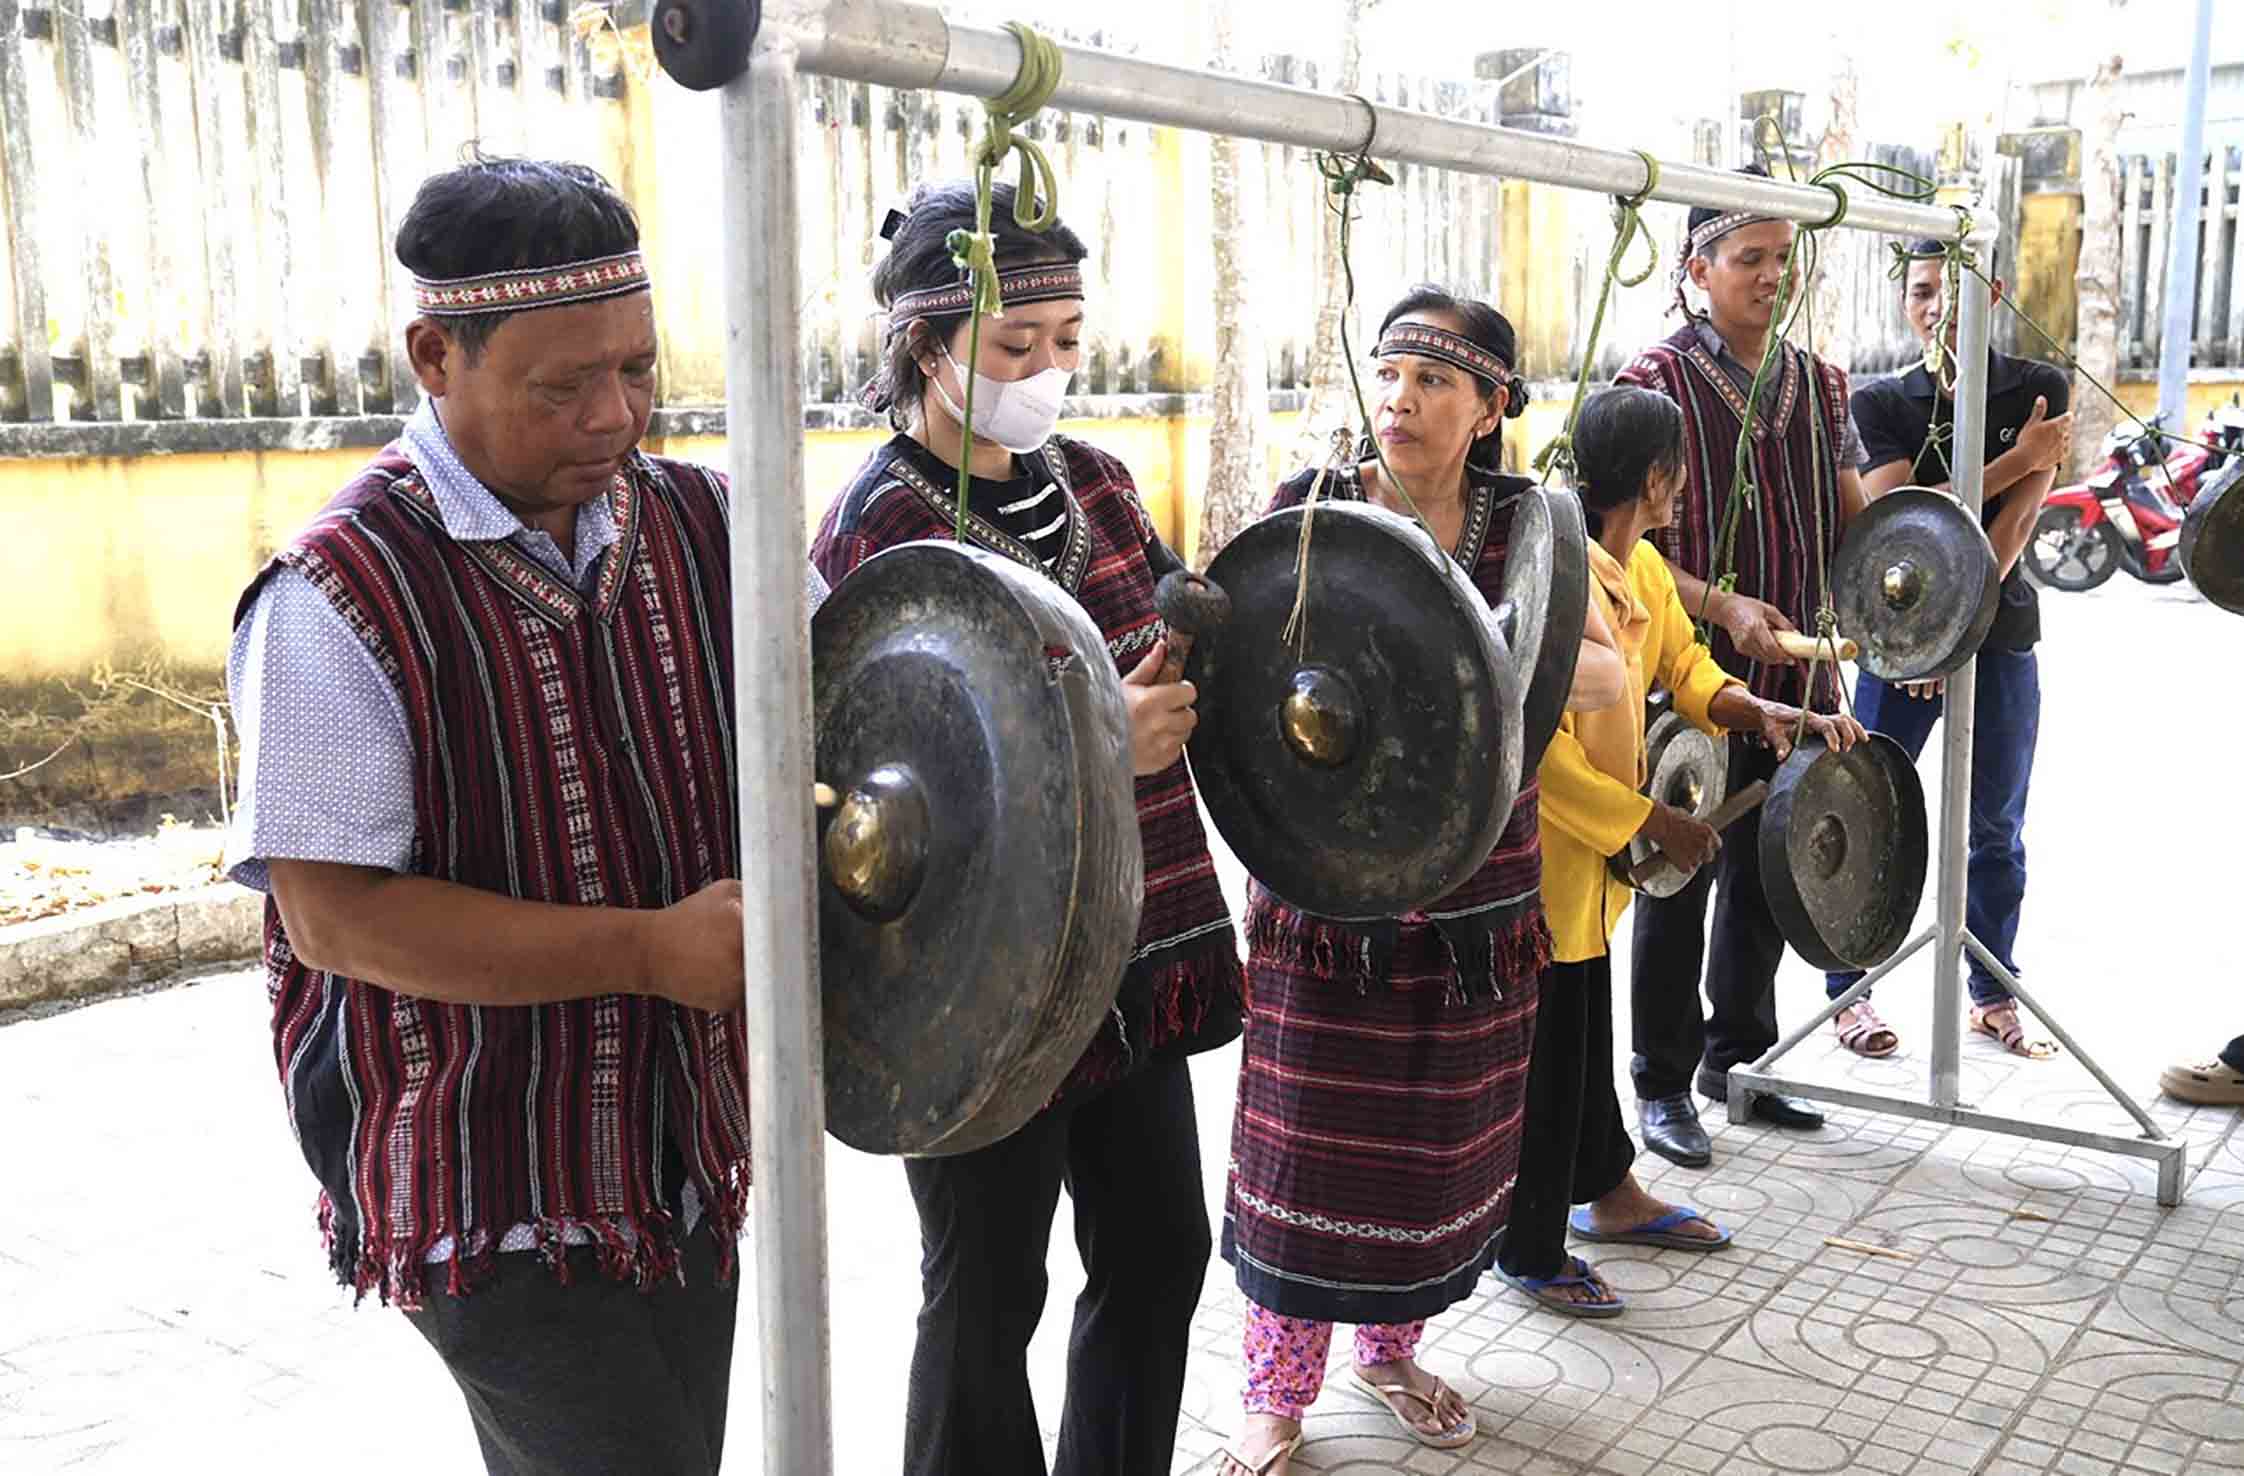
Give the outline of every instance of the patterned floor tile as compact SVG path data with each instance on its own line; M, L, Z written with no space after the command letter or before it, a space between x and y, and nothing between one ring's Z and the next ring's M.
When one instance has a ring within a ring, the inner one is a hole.
M2244 1470L2244 1363L2137 1343L2094 1331L2085 1332L2022 1412L1997 1458L2049 1471L2094 1471L2119 1476Z
M2094 1329L2119 1337L2231 1359L2244 1350L2244 1177L2209 1171L2193 1184L2186 1204L2165 1216L2155 1235L2092 1322Z
M1722 1358L1709 1358L1696 1367L1660 1410L1688 1426L1662 1451L1641 1450L1662 1470L1729 1471L1751 1462L1782 1473L1884 1472L1891 1476L1966 1476L1993 1444L1996 1432L1900 1402L1908 1389L1866 1377L1852 1391Z
M2086 1320L2133 1257L2113 1252L2099 1239L2084 1236L2065 1222L2017 1218L2008 1207L1895 1192L1855 1223L1844 1238L1902 1251L1913 1259L1889 1259L1831 1246L1799 1279L1811 1285L1829 1278L1858 1285L1864 1295L1894 1298L1899 1304L1965 1303L2052 1319Z

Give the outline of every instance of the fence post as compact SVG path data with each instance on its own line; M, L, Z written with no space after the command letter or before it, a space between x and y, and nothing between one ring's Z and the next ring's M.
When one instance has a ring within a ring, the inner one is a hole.
M295 287L295 267L290 218L290 174L284 154L278 73L281 65L270 4L245 6L242 63L246 84L247 129L256 166L250 177L250 201L255 220L260 308L254 320L258 349L265 361L255 405L256 413L291 418L303 414L300 349L294 332L291 296Z
M229 150L224 136L222 96L226 71L213 7L190 0L182 8L189 68L189 93L195 100L194 128L198 150L205 262L207 395L197 395L197 417L230 418L245 414L243 359L237 328L236 261L232 243L237 218L231 208Z
M2223 331L2226 348L2225 362L2231 366L2244 365L2244 154L2227 167L2228 179L2239 181L2239 200L2233 204L2222 199L2208 214L2209 223L2216 229L2224 216L2232 225L2226 236L2230 252L2227 270L2228 289L2226 322ZM2232 147L2225 139L2215 144L2227 157Z
M0 165L4 165L7 234L13 271L14 323L23 419L42 422L53 418L52 361L37 227L38 173L28 128L29 104L25 66L21 9L18 0L0 0Z
M112 421L122 418L120 369L114 349L115 283L104 210L88 207L96 202L81 195L82 252L86 294L80 340L82 404L73 399L73 418ZM52 10L64 103L73 138L74 175L82 179L92 179L100 153L99 121L95 104L89 29L83 6L62 5Z
M166 205L176 194L171 181L176 161L162 117L159 53L154 14L156 0L119 0L118 14L129 98L140 155L140 192L147 238L147 278L137 296L142 305L150 370L146 388L135 398L135 413L142 418L179 419L186 414L184 371L177 335L179 289L174 220Z

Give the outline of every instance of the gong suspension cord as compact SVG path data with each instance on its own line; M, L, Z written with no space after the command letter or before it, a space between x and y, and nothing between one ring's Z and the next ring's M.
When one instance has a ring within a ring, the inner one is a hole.
M953 538L965 541L968 517L974 396L982 318L1003 316L991 225L995 176L1009 154L1019 155L1020 171L1013 207L1015 224L1028 231L1043 233L1058 219L1057 179L1049 160L1035 141L1013 132L1043 108L1061 81L1062 53L1057 45L1024 23L1008 22L1004 27L1020 42L1022 63L1012 85L984 103L986 125L975 155L975 229L952 231L945 240L957 268L974 284L975 296L969 311L969 351L962 386L962 440Z
M1405 487L1393 473L1374 434L1349 328L1357 295L1352 263L1352 234L1358 190L1367 183L1393 184L1393 178L1371 158L1378 127L1377 106L1359 94L1350 94L1365 110L1368 124L1364 141L1351 156L1320 152L1315 157L1316 167L1325 184L1324 206L1337 217L1337 251L1343 274L1345 294L1338 327L1343 359L1348 372L1362 430L1386 483L1403 502L1411 518L1431 536L1431 529ZM1304 509L1296 555L1297 593L1281 638L1293 642L1298 652L1306 652L1310 552L1315 511L1327 474L1344 465L1354 440L1345 427L1334 432L1331 451L1313 481Z
M1615 240L1609 256L1592 322L1580 359L1576 384L1564 428L1536 455L1533 466L1545 483L1554 469L1562 470L1571 480L1577 468L1572 441L1586 397L1613 287L1633 288L1648 280L1657 270L1659 258L1658 244L1641 220L1641 210L1660 181L1659 159L1646 151L1636 150L1646 167L1645 186L1633 196L1614 196ZM1631 247L1640 237L1645 247L1645 262L1640 272L1624 273L1622 265Z
M1362 436L1370 445L1383 477L1421 527L1431 529L1387 462L1373 429L1349 328L1357 295L1352 263L1352 228L1355 217L1357 192L1367 183L1393 185L1394 179L1369 156L1376 139L1378 116L1375 104L1357 94L1354 99L1364 107L1369 121L1364 142L1351 157L1319 152L1314 162L1326 184L1325 206L1337 216L1337 247L1345 284L1344 306L1339 318L1339 336L1360 420Z

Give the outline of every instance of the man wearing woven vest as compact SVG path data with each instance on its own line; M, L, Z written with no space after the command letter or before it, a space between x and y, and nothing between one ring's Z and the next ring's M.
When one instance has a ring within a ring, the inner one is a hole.
M600 176L577 165L481 159L424 183L395 242L419 309L405 341L426 399L388 446L265 566L240 600L228 674L244 765L228 860L236 879L267 892L265 950L277 1066L292 1127L321 1188L318 1218L339 1280L401 1307L459 1383L490 1472L714 1473L722 1452L748 1171L726 488L713 472L642 455L658 352L649 286L632 211Z
M1643 351L1617 378L1667 395L1684 411L1686 486L1672 525L1654 534L1686 609L1712 626L1709 643L1720 669L1739 675L1762 700L1830 713L1839 704L1835 672L1821 666L1814 680L1775 643L1775 631L1815 628L1827 560L1849 515L1863 505L1845 372L1783 343L1755 401L1748 461L1754 494L1733 504L1733 469L1756 374L1774 330L1775 305L1796 227L1752 211L1694 210L1676 299L1688 319L1677 333ZM1762 888L1751 816L1727 831L1717 860L1675 896L1643 902L1632 934L1632 1070L1645 1146L1683 1166L1706 1166L1712 1151L1690 1091L1724 1100L1730 1066L1755 1060L1776 1043L1775 977L1786 946ZM1732 793L1776 773L1776 754L1757 739L1739 735L1730 744L1728 783ZM1823 1116L1796 1098L1757 1096L1755 1117L1786 1128L1820 1128ZM1695 312L1682 292L1685 279L1706 295L1707 313ZM1702 1016L1699 1000L1702 958L1709 1012ZM1722 538L1726 516L1735 516L1734 539ZM1735 574L1734 589L1720 588L1723 574ZM1710 948L1706 911L1714 893Z

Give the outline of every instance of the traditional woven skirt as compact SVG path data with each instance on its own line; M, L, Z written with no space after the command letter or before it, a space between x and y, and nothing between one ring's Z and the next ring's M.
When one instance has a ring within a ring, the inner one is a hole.
M1331 978L1267 952L1249 951L1248 1004L1221 1247L1248 1299L1281 1314L1353 1324L1403 1322L1436 1315L1472 1293L1506 1221L1516 1171L1538 985L1535 971L1465 998L1441 936L1428 924L1403 925L1383 984Z

